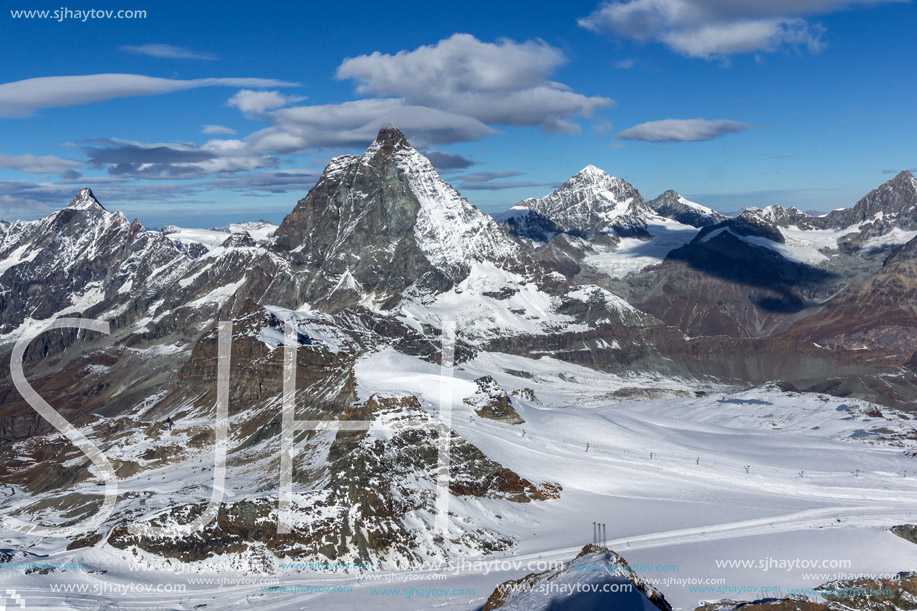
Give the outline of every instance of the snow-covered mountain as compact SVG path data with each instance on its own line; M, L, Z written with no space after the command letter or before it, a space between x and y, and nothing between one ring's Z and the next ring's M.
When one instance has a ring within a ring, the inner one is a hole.
M739 216L705 227L686 244L668 253L664 264L641 277L627 280L634 292L621 288L638 307L692 335L725 334L736 336L762 337L787 332L796 337L820 338L831 345L859 346L864 337L852 334L846 344L839 339L846 333L858 334L866 328L855 319L839 313L868 312L868 294L884 302L899 304L885 311L885 319L898 321L893 325L871 323L867 345L892 349L906 361L910 356L902 338L877 331L883 327L900 331L911 328L912 322L902 324L902 315L917 324L904 297L906 289L902 286L886 299L871 288L883 283L872 283L890 270L902 269L900 264L888 269L884 262L894 250L917 236L917 182L909 172L903 172L863 197L855 206L815 217L794 208L775 206L745 209ZM907 276L894 272L891 277L906 281ZM839 307L841 299L853 300L845 306ZM826 334L814 330L821 326Z
M590 164L568 180L556 190L544 197L521 200L513 210L526 210L552 221L563 231L581 237L590 238L599 234L610 234L622 237L648 237L646 230L646 219L654 215L639 193L632 185L621 179L610 175ZM515 226L520 221L512 221Z
M307 196L301 200L276 231L276 249L290 259L299 275L306 276L299 289L302 302L332 304L338 307L361 302L380 306L412 287L421 291L444 291L466 277L475 263L493 263L497 268L525 274L535 273L537 266L491 217L475 208L440 177L428 159L412 148L399 130L391 127L382 129L377 139L362 156L343 156L332 161Z
M18 221L0 228L0 336L8 336L28 320L40 320L68 314L86 314L104 309L111 310L165 290L169 272L179 266L184 258L174 244L159 233L146 231L139 223L129 221L122 213L109 211L102 207L87 187L77 194L68 207L37 221Z
M495 216L545 269L560 273L570 280L596 273L617 278L662 262L668 253L690 241L697 233L697 228L717 223L726 218L709 209L685 199L673 191L668 191L648 204L631 184L590 165L572 177L557 190L541 198L523 200L507 212Z
M0 351L5 359L21 334L59 316L79 316L110 321L111 334L50 332L33 341L26 353L26 375L47 401L107 454L122 489L114 512L103 526L66 540L32 538L0 526L1 558L46 553L90 567L63 577L81 585L135 570L162 580L166 570L269 572L287 580L332 580L357 587L345 606L382 600L358 589L364 574L474 559L563 559L564 565L487 576L455 568L450 583L480 588L469 600L456 595L430 602L442 608L480 608L495 584L533 574L523 585L638 583L614 553L596 548L567 564L587 538L581 527L608 514L616 549L671 554L703 548L708 531L741 549L751 537L788 533L774 545L787 554L797 534L843 529L843 542L873 564L876 529L905 520L914 500L909 478L897 477L917 449L910 411L917 400L917 376L906 368L913 323L915 239L905 246L914 178L902 175L863 199L857 212L815 218L791 209L750 210L729 220L670 191L647 205L633 186L589 166L544 198L528 200L497 222L467 201L391 126L361 155L338 157L278 228L262 222L202 230L173 227L153 232L104 207L84 188L69 206L39 221L0 223ZM24 402L5 368L0 369L0 515L66 524L96 511L99 473ZM213 416L217 393L219 320L232 320L227 477L217 519L200 535L139 535L129 531L129 522L177 525L201 511L215 486ZM294 435L292 533L275 528L285 351L294 347L296 419L330 423ZM857 216L853 231L864 236L886 220L890 228L845 251L842 232L817 219ZM448 473L448 530L437 530L438 483ZM240 591L208 589L214 607L238 604ZM303 562L365 568L308 575ZM287 594L249 589L244 596L255 606ZM845 521L856 515L869 536L853 543ZM664 603L647 580L639 605ZM538 608L524 595L505 599L506 608ZM142 600L150 606L188 605L151 594ZM276 608L301 608L306 599L290 593ZM109 605L104 593L80 598L81 606ZM455 329L454 366L450 368L446 336ZM865 324L851 342L852 318ZM437 453L448 439L448 465ZM583 566L607 567L589 577Z
M675 191L669 189L655 199L648 202L649 208L659 215L686 225L697 227L704 227L717 224L727 218L723 215L703 205L688 200Z
M265 244L273 235L276 230L277 226L266 221L256 221L230 224L226 226L207 229L186 228L170 225L163 227L161 231L191 258L196 258L207 252L224 244L229 238L234 237L231 243L241 243L249 239L253 245Z

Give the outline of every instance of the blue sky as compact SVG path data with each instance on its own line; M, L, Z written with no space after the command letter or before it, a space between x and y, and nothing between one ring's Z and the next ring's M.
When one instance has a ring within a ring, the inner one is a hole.
M77 6L12 0L0 15L4 42L0 70L0 218L35 218L65 205L80 186L89 185L103 203L154 228L171 222L196 227L264 217L277 223L308 190L330 157L363 151L380 123L393 119L470 201L486 211L499 211L526 197L542 195L589 163L629 180L649 199L670 188L722 211L775 203L816 211L845 207L901 169L917 168L914 116L917 14L911 2L887 0L615 0L611 2L355 2L337 3L95 2ZM14 18L9 10L146 10L146 18Z

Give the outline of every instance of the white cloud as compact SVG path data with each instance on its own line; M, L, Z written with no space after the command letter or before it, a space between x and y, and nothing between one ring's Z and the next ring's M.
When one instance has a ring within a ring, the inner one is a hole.
M9 156L0 154L0 167L17 170L28 173L41 174L61 174L73 169L82 165L79 161L63 159L55 156L37 156L28 154L19 156Z
M284 106L293 103L304 100L306 97L296 96L286 96L277 91L258 91L243 89L238 92L230 98L227 102L229 106L237 108L244 113L249 114L259 114L267 110Z
M154 95L205 87L279 87L296 86L296 84L272 79L250 78L207 78L187 80L168 79L131 74L95 74L78 76L41 77L0 84L0 115L9 117L26 116L38 109L75 106L117 98Z
M496 191L510 189L537 187L548 187L555 188L560 185L551 183L528 181L507 181L504 179L522 176L521 172L510 171L508 172L478 172L466 174L458 177L460 181L460 186L462 190L479 190Z
M446 172L466 169L478 163L472 159L463 156L457 153L428 147L421 151L430 161L439 172Z
M493 44L482 42L469 34L456 34L433 45L422 46L413 51L401 51L394 55L374 53L344 60L337 72L337 78L354 79L360 83L357 88L358 93L403 96L414 102L437 100L471 91L476 92L493 91L505 92L542 85L547 76L566 61L562 52L541 41L530 41L520 44L505 38Z
M255 151L244 141L235 139L215 139L201 145L185 143L142 143L110 139L97 139L84 149L90 166L108 171L109 175L124 178L161 179L200 179L210 175L243 172L275 166L278 162L270 153Z
M159 44L151 43L142 45L123 45L121 49L128 52L145 55L152 57L166 59L191 59L211 61L218 59L215 55L196 52L185 48L167 44Z
M130 205L147 204L163 206L170 202L182 201L186 202L193 197L206 196L207 187L199 183L183 182L179 183L169 182L143 183L109 177L83 177L77 182L37 183L21 181L0 181L0 218L7 220L41 218L56 210L66 207L82 186L89 186L101 203L110 209L123 209L122 203L128 201Z
M217 125L209 124L205 124L200 132L204 134L217 135L232 135L236 134L236 130L228 127Z
M620 139L650 142L694 142L711 140L725 135L739 132L756 127L750 124L729 120L683 119L667 119L643 123L624 130L615 136Z
M468 34L456 34L435 44L393 54L374 53L347 59L338 67L337 78L356 80L358 93L401 97L407 105L422 106L469 116L484 123L500 125L541 126L548 131L576 131L571 119L577 117L590 117L597 109L612 106L613 100L603 97L590 97L571 91L567 86L549 80L549 76L567 60L562 52L542 41L517 42L503 38L494 43L483 42Z
M581 26L597 32L607 33L643 42L661 42L679 53L693 57L707 58L734 54L772 51L782 47L805 47L815 53L823 47L821 25L808 23L805 18L841 10L893 2L906 2L910 0L751 0L613 0L603 4L587 17L579 20Z
M319 170L303 169L305 170L278 170L258 172L252 172L225 177L216 178L208 184L215 188L236 190L250 194L261 192L278 193L294 192L305 193L316 183L321 174Z
M261 117L275 125L250 135L247 140L254 151L270 151L280 154L301 152L307 148L360 147L368 145L375 137L381 127L390 122L398 125L415 146L423 146L475 140L498 133L495 129L472 117L421 106L407 105L404 100L395 98L378 98L347 102L339 104L291 107L273 111Z

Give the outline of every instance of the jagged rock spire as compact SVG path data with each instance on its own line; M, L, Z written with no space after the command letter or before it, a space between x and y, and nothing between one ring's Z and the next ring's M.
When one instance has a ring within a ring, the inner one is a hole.
M104 208L98 201L89 187L83 187L80 190L71 202L68 207L74 209L86 210L94 208L96 206L104 210Z
M375 140L366 153L373 155L380 153L389 155L397 151L413 149L410 144L402 132L392 123L386 123L380 130Z

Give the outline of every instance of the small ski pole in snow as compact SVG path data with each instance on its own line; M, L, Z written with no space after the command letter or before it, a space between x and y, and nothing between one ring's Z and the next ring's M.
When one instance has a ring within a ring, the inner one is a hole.
M590 445L588 442L586 445L586 450L584 451L588 452Z

